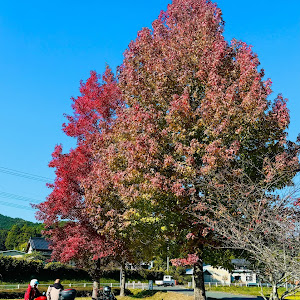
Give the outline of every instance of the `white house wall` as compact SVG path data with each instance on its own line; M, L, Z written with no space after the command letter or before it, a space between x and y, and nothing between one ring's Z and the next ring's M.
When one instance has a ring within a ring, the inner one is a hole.
M229 284L231 281L231 274L226 270L222 268L216 268L209 265L207 265L203 268L204 272L206 269L212 275L204 275L204 281L207 282L215 282Z
M240 279L239 281L243 283L256 283L256 274L252 272L233 272L232 275L233 281L236 277L240 277Z
M209 282L214 283L219 283L230 284L230 283L235 281L235 277L240 277L239 282L244 283L256 283L257 278L256 277L256 273L253 272L249 270L242 270L238 271L236 270L231 273L227 270L224 269L220 267L220 268L213 267L210 265L205 265L203 269L204 272L206 271L210 273L211 275L204 274L204 282L209 283Z

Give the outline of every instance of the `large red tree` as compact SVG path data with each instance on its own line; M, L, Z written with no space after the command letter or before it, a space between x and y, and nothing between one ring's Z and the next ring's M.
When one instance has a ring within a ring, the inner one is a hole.
M56 181L48 186L53 190L46 201L37 206L37 218L45 223L47 234L52 242L53 258L63 262L74 261L79 265L85 266L96 265L93 275L95 282L99 282L99 267L96 263L103 257L114 257L123 250L123 243L99 231L99 226L93 226L89 213L91 207L86 195L88 193L89 177L95 166L95 159L92 154L93 146L102 139L110 131L117 107L121 105L119 89L111 71L108 67L101 79L95 72L91 72L91 76L85 83L81 82L80 92L81 96L74 98L72 107L74 112L73 116L67 116L68 123L63 125L63 130L69 136L77 139L77 147L64 154L61 146L56 146L49 166L55 169ZM93 298L97 298L97 283L93 292Z
M264 71L259 69L259 58L246 43L234 40L229 43L223 37L223 21L220 9L209 0L174 0L152 25L153 29L145 28L140 31L135 41L131 42L125 53L124 61L120 69L119 84L126 107L118 116L113 131L115 143L111 150L111 163L115 169L115 184L124 202L129 203L131 208L129 217L132 222L152 224L154 228L161 228L158 241L162 242L166 239L180 245L185 252L195 254L193 258L195 274L195 299L205 299L205 294L202 269L205 245L214 245L213 235L204 224L192 216L192 206L196 203L201 214L206 215L205 205L207 190L200 184L202 179L222 168L226 168L232 172L243 172L256 181L273 181L274 187L281 187L289 183L298 165L297 153L293 149L293 145L286 140L289 115L285 99L279 94L272 102L268 98L271 93L271 80L264 80ZM250 160L251 164L244 166L242 160ZM277 176L281 180L274 180Z

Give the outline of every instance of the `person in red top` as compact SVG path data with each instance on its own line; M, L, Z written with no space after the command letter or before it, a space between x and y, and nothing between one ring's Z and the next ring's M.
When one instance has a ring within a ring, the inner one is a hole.
M39 283L37 279L32 279L29 284L24 296L24 300L35 300L33 299L42 295L39 291L37 287Z

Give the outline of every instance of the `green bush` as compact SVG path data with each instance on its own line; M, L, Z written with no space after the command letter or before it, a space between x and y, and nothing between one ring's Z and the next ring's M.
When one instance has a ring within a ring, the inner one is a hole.
M2 281L9 282L20 282L27 281L33 278L33 276L37 276L43 269L43 262L39 261L28 261L23 259L19 259L5 256L0 256L0 273L2 276Z
M54 280L57 278L64 279L71 279L90 280L90 276L89 276L87 271L70 266L55 262L56 263L50 263L45 265L42 261L21 259L4 256L0 256L0 272L3 282L14 282L18 283L29 282L33 278L37 278L41 281Z
M28 283L32 278L36 278L40 281L49 281L59 278L62 280L74 280L91 281L91 278L86 270L67 265L57 262L53 262L46 264L42 261L34 260L28 260L21 258L14 258L6 256L0 256L0 274L3 282L20 283ZM161 279L165 273L161 271L141 269L139 270L126 270L127 280L144 281ZM120 278L120 269L104 269L102 272L102 277L111 279L119 282Z

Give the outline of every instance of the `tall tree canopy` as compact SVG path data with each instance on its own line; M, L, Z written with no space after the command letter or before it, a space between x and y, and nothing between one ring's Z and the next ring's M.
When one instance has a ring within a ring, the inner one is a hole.
M116 184L124 201L131 204L131 221L159 224L161 229L160 235L161 239L175 240L187 253L194 254L188 262L194 263L196 284L195 299L205 298L202 271L203 256L205 252L202 245L213 244L212 235L207 226L192 216L192 207L195 202L201 214L206 215L205 206L207 191L201 182L211 174L225 168L230 170L229 175L245 171L252 180L271 184L270 189L278 188L290 183L298 166L297 150L294 144L286 140L289 116L285 99L279 94L272 102L268 99L271 93L271 79L264 80L264 70L260 70L258 57L246 43L234 40L229 43L223 39L223 21L220 9L210 1L198 0L174 0L152 25L153 29L143 28L125 52L123 64L120 68L119 84L126 107L116 121L114 131L116 143L113 147L116 169ZM251 164L244 165L243 160L250 160ZM227 180L234 180L234 175Z
M271 93L271 80L264 80L264 71L259 69L258 57L246 43L234 40L229 43L225 41L223 34L224 26L221 10L209 0L174 0L152 25L153 29L143 28L124 54L124 60L118 71L118 83L107 68L103 79L105 84L99 85L95 72L81 88L82 96L73 100L74 116L68 116L69 123L65 127L65 133L78 139L77 148L63 155L59 146L55 151L50 165L56 168L57 177L52 192L45 203L41 204L39 217L49 226L66 218L71 226L89 226L104 240L99 248L102 252L108 236L115 242L125 245L122 249L134 257L144 257L153 255L168 245L182 254L190 254L185 262L194 265L196 287L194 299L205 299L204 279L202 266L207 246L211 247L220 242L213 238L214 234L199 216L212 216L205 208L209 191L202 182L226 167L229 182L237 178L236 174L245 173L254 181L268 185L269 191L289 184L298 167L297 147L286 139L289 120L289 114L285 99L279 94L272 102L268 99ZM65 245L64 240L73 233L65 230L66 236L60 239L59 231L51 229L52 236ZM193 215L195 204L199 215ZM66 246L61 253L68 253ZM251 160L251 165L242 162Z

